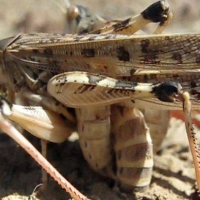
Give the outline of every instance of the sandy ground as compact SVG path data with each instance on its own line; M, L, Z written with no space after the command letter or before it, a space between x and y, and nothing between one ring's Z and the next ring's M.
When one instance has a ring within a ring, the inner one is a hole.
M154 200L165 200L198 199L197 195L194 191L195 177L191 155L189 151L187 139L183 123L175 119L171 119L167 136L162 148L155 157L155 164L152 181L149 191L144 194L136 194L138 195L124 193L117 188L112 180L101 177L90 169L83 157L77 141L73 142L68 141L60 145L48 143L48 159L61 173L65 177L84 194L94 200L129 200L133 199ZM0 0L0 39L18 34L20 32L63 32L64 28L65 20L64 16L52 1L42 0ZM28 155L9 138L6 135L0 134L0 198L4 200L29 199L33 200L31 195L35 187L41 183L41 169ZM175 0L168 1L175 16L166 32L198 32L200 28L199 24L200 14L200 0L183 0L179 1ZM128 0L92 1L86 0L78 1L72 1L77 4L81 4L88 7L95 12L108 18L117 18L129 16L137 13L145 8L154 1L150 0L142 0L138 1ZM38 199L53 200L59 200L70 199L69 195L49 177L49 183L47 188ZM40 148L38 139L28 135L28 137L37 148ZM60 0L61 6L64 3Z

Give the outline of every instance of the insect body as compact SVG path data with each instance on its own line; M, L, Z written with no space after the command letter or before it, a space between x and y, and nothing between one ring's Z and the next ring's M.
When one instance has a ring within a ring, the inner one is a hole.
M183 93L182 88L191 92L192 98L196 99L198 104L198 94L199 76L197 72L199 65L199 56L198 45L200 36L196 34L152 35L131 35L113 34L123 32L128 26L137 31L136 23L143 21L145 24L151 20L143 14L143 18L139 16L124 21L97 31L99 34L68 35L39 33L35 34L24 34L1 41L2 73L7 76L11 91L20 92L22 96L36 101L39 105L60 113L68 119L67 107L75 108L78 124L78 130L80 137L80 143L84 156L93 169L118 181L126 188L136 189L146 189L150 183L153 163L152 157L153 153L152 143L149 130L140 111L133 108L144 101L160 104L160 100L166 102L172 102L176 99L181 99ZM161 28L169 16L169 9L163 0L153 5L149 10L156 7L161 8L160 23ZM50 131L50 137L42 138L57 142L56 132ZM12 120L17 121L12 112L8 117ZM60 142L65 140L66 136L61 134ZM73 127L65 130L70 134ZM35 129L28 130L36 135ZM136 20L132 27L129 23ZM126 126L130 124L137 124L133 126ZM24 122L19 123L24 127ZM57 119L58 115L52 116ZM113 146L112 139L115 141ZM176 103L172 104L177 107Z

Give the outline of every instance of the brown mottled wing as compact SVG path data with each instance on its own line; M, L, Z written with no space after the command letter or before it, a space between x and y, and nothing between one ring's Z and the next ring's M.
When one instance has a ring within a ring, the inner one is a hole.
M6 58L16 60L19 64L37 68L44 70L48 70L57 73L76 70L106 74L112 76L130 76L137 70L150 70L148 71L157 70L159 74L163 70L170 70L195 69L199 67L199 51L197 45L200 41L200 36L197 34L181 35L182 34L172 35L130 36L109 34L107 35L75 35L41 34L31 34L27 35L22 35L13 43L7 48L5 54Z

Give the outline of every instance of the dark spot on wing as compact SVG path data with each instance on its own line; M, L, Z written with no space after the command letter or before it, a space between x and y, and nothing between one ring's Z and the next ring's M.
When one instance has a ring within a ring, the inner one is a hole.
M147 53L148 52L148 48L150 43L149 39L143 39L145 40L141 40L141 50L143 53Z
M172 57L172 59L179 61L178 62L178 63L182 63L182 55L178 53L175 52Z
M52 56L53 54L53 53L52 49L48 48L47 48L45 49L44 50L44 54L48 56Z
M117 55L119 60L122 61L126 61L124 62L129 61L130 61L130 56L129 52L124 49L124 47L119 47L117 50Z
M145 64L157 64L161 61L159 61L156 54L152 53L148 54L145 54L143 58L144 65Z
M31 51L35 54L39 53L39 50L38 49L34 49Z
M82 49L81 54L85 57L95 57L95 50L93 49Z
M66 50L66 55L73 56L73 52L71 51Z
M196 83L193 81L191 81L191 88L193 88L197 87Z
M137 70L133 68L133 69L130 70L130 75L131 77L134 76L134 75Z

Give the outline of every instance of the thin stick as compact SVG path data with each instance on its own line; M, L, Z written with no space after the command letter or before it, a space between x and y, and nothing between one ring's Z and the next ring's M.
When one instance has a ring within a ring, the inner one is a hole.
M36 162L44 168L51 176L54 180L58 182L59 185L63 188L76 200L88 200L88 198L86 197L81 193L64 178L50 163L46 160L30 142L14 127L11 123L6 120L2 114L2 112L0 112L0 126L3 132L4 132L10 136L13 139L28 153L34 158Z

